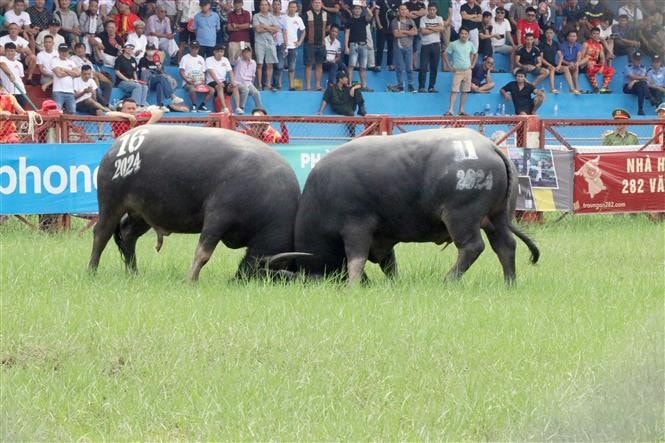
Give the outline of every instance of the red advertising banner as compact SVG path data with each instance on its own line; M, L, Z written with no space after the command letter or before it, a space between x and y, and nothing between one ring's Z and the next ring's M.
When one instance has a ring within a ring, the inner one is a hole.
M665 152L620 152L612 153L575 154L575 163L573 207L576 213L611 213L652 211L653 212L665 212Z

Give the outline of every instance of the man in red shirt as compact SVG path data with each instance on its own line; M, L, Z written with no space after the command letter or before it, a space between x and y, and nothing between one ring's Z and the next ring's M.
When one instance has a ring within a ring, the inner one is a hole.
M117 33L125 39L129 33L134 32L134 23L140 20L140 18L130 10L130 0L120 0L116 2L116 7L118 12L113 18L116 25Z
M251 47L250 42L251 37L252 19L251 14L247 11L243 9L243 0L233 0L233 10L228 13L227 18L227 30L229 35L228 56L230 63L234 66L244 47Z
M600 39L600 28L593 28L591 31L591 38L584 43L581 52L581 57L578 66L581 67L586 66L587 70L587 76L592 87L594 93L611 93L608 87L615 73L615 69L607 64L603 45ZM603 78L603 83L599 90L596 76L597 74L601 74Z
M516 37L518 46L525 44L526 34L533 34L537 44L541 36L541 30L538 22L535 8L529 6L526 10L526 18L519 20L517 24Z
M115 111L107 112L105 116L112 117L117 117L125 119L127 121L113 122L111 123L113 135L117 138L134 127L138 125L150 124L158 122L163 117L163 113L160 109L148 110L137 113L138 107L136 102L131 99L125 99L122 104L120 111Z
M268 122L252 122L248 123L249 127L247 130L241 132L256 138L268 144L273 144L277 143L282 144L289 143L289 134L284 122L282 121L280 124L281 133L270 126ZM262 108L256 108L252 110L251 116L266 116L267 112Z

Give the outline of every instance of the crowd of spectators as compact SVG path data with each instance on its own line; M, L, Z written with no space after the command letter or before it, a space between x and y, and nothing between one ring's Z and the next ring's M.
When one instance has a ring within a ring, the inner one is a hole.
M395 81L387 90L397 92L435 93L438 68L454 72L445 92L450 94L449 114L461 93L458 114L465 115L464 104L469 93L493 93L496 86L492 78L496 56L507 56L515 80L499 91L513 102L517 114L534 112L545 97L541 84L548 84L550 94L561 94L564 79L571 94L611 93L610 84L615 74L624 74L623 93L636 95L637 115L647 114L647 103L658 106L665 90L665 73L661 64L665 42L662 0L351 0L0 0L0 79L5 90L16 95L18 104L26 108L25 85L40 85L65 113L79 112L96 115L109 111L112 87L118 88L140 108L154 106L165 112L169 110L207 112L211 99L216 96L221 112L243 114L250 96L255 108L263 109L261 92L285 89L326 90L325 102L331 104L336 87L360 113L357 94L372 92L367 73L385 68L395 72ZM295 77L297 53L302 48L305 77L303 83ZM616 73L612 61L623 54L631 60L623 73ZM192 101L190 109L176 93L180 85ZM582 92L579 75L587 75L592 90ZM171 77L164 68L167 63L178 67L178 78ZM649 56L651 66L640 63ZM283 80L283 71L288 71L288 81ZM522 90L533 90L529 97ZM360 80L356 89L354 75Z

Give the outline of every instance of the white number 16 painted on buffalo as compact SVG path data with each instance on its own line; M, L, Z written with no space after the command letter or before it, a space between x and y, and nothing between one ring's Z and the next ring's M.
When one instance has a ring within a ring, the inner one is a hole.
M118 150L117 157L120 157L126 154L127 152L132 153L139 149L145 140L145 136L150 132L146 129L142 129L137 131L130 134L125 135L121 137L122 143Z

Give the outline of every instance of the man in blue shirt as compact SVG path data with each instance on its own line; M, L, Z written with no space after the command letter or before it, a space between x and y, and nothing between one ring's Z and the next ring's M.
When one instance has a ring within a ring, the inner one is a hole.
M652 58L652 66L647 72L647 74L649 89L654 100L651 104L657 104L662 102L665 91L665 69L662 65L662 61L660 55L654 55Z
M210 0L201 0L199 4L202 10L194 16L193 27L196 34L196 39L200 46L199 53L204 59L213 55L213 50L216 45L217 32L221 29L220 17L217 13L211 10L211 4Z
M566 41L560 45L560 48L562 56L562 65L567 67L572 77L574 87L574 91L580 91L579 80L579 55L581 51L581 46L577 41L577 31L573 30L569 30L566 36Z
M638 97L638 115L645 115L644 107L644 99L647 98L653 103L655 101L650 92L647 81L646 68L640 64L641 58L641 54L639 51L634 53L631 59L631 63L624 68L624 80L623 93L635 95Z

